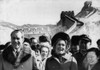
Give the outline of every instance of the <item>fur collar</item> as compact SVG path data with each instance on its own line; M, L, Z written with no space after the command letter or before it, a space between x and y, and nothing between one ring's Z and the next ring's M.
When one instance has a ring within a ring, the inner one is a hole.
M15 57L13 51L15 50L11 47L13 46L10 46L8 47L4 50L2 54L5 61L6 61L12 64L13 65L18 66L22 63L28 60L31 56L31 52L30 51L32 50L28 49L29 51L28 52L22 49L20 52L18 57L17 58Z

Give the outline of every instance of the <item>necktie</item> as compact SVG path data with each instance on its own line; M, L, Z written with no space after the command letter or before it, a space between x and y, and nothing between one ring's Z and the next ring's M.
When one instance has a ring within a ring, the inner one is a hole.
M18 57L19 52L16 50L16 57Z

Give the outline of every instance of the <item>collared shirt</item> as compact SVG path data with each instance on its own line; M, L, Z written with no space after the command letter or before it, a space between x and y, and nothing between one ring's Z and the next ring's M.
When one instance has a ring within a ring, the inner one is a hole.
M21 48L15 49L15 47L13 52L16 58L17 56L18 58L18 56L22 49Z

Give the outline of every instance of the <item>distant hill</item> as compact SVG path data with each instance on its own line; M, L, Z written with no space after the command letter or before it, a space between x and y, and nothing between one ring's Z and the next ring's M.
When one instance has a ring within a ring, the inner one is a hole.
M38 38L40 35L47 35L49 37L54 34L51 33L56 33L53 31L58 31L58 28L60 32L61 29L59 29L60 28L56 25L36 25L26 24L21 26L15 25L11 23L7 22L0 22L0 43L2 44L3 42L3 44L7 42L8 41L10 41L10 35L13 30L18 29L22 29L24 32L25 33L25 37L29 38L34 37Z
M60 15L61 18L56 25L36 25L26 24L21 26L15 25L11 23L7 22L0 22L0 26L4 28L4 29L8 31L3 31L1 28L0 30L4 32L2 33L5 33L5 35L10 35L11 31L17 29L22 29L24 31L25 35L25 37L29 38L34 37L38 38L40 35L46 35L51 38L55 33L62 31L65 31L63 32L67 31L67 33L70 33L71 31L72 30L76 27L74 26L78 26L79 27L83 25L82 23L81 25L82 22L76 19L74 15L74 11L62 11L62 13ZM3 35L1 36L0 36L3 40L4 35ZM6 40L5 38L4 41ZM1 39L0 41L2 41ZM7 29L8 28L10 29Z
M0 24L0 26L9 27L7 28L16 29L20 27L16 25L8 22L1 21Z

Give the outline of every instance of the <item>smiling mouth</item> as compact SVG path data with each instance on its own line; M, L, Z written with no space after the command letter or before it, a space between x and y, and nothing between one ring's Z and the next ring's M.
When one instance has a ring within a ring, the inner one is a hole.
M59 51L63 51L65 49L63 48L58 48Z
M94 61L89 61L89 63L94 63Z

